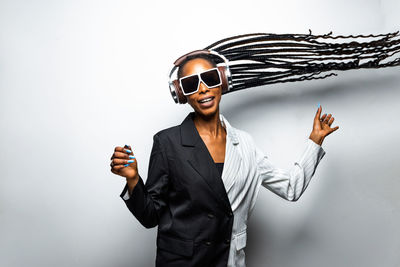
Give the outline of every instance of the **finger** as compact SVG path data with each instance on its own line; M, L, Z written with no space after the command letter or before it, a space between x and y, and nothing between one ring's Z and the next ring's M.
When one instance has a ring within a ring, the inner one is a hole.
M114 152L111 157L110 160L112 160L115 156L115 152L120 151L124 150L123 149L123 148L117 146L117 147L114 148Z
M120 152L128 154L133 154L131 149L125 148L126 147L121 147L117 146L117 148L116 146L114 152Z
M123 165L128 165L135 162L135 159L120 159L114 158L111 163L110 166Z
M116 146L114 150L114 151L118 151L122 152L124 149L124 147Z
M125 167L122 165L118 165L116 166L115 166L110 169L112 173L120 175L119 174L121 169Z
M125 144L124 151L123 152L128 154L133 155L133 152L130 146L126 145Z
M323 122L327 115L326 113L324 114L323 114L320 120L322 122Z
M117 175L121 175L120 172L120 170L117 170L111 169L111 172Z
M330 134L340 128L337 126L333 128L330 128L328 134L326 135L330 135Z
M129 153L119 152L114 152L111 158L109 159L112 160L115 158L130 159L135 158L134 154L132 152L132 155L127 154Z
M124 164L116 163L113 159L110 163L110 167L112 168L119 165L123 165Z
M330 117L332 118L328 121L328 125L331 126L334 120L334 117Z
M115 165L117 166L113 166L111 169L111 171L116 173L117 175L119 171L120 170L126 166L122 165Z
M316 113L314 120L319 120L321 114L322 108L323 107L319 106Z
M330 119L332 115L330 114L328 114L325 118L323 122L325 123L329 123L328 122Z
M118 152L114 152L112 159L116 158L123 159L129 159L131 155L126 154L128 153Z

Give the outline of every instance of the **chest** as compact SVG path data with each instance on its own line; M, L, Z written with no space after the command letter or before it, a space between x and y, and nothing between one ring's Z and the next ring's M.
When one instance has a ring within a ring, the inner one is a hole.
M208 151L212 158L215 163L220 163L225 162L226 142L226 135L224 135L218 138L211 138L207 136L202 136L201 134L201 137L203 141L206 146Z

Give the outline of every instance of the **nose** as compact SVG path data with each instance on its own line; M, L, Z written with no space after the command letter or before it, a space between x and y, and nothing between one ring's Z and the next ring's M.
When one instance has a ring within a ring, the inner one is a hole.
M201 92L205 92L209 91L209 88L202 82L204 81L200 81L199 90L199 94Z

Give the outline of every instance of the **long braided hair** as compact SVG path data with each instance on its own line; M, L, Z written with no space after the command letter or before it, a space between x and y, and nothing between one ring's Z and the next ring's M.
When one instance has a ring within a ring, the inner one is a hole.
M400 52L400 42L399 31L392 33L363 35L333 36L332 32L322 35L313 35L310 30L309 34L283 34L257 33L238 35L220 40L206 47L207 50L213 50L226 57L229 61L229 66L232 76L233 88L229 91L233 91L270 84L291 82L307 80L323 79L332 76L338 76L333 71L367 68L380 68L400 65L400 58L393 55ZM221 63L220 59L215 59L215 63Z

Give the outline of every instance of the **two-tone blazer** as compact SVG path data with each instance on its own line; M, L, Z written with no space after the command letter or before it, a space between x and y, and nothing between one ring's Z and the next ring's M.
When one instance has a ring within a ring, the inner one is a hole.
M254 207L261 185L287 200L296 201L306 189L314 173L319 162L325 154L322 147L309 139L301 156L289 170L276 168L266 155L255 144L252 137L246 132L235 128L220 114L222 125L227 131L225 158L224 166L221 178L214 162L193 121L194 112L190 112L180 125L161 130L153 136L153 147L151 152L147 179L145 185L141 177L129 197L126 185L121 195L128 208L141 224L147 228L158 226L157 242L156 266L183 266L187 267L194 266L245 266L245 254L247 222L250 214Z

